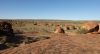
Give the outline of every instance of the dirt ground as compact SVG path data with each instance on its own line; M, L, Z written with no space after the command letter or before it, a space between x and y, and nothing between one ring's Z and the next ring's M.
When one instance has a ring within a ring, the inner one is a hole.
M82 23L78 22L76 23L72 21L70 23L69 20L66 24L66 22L55 22L55 21L51 23L52 22L45 21L47 22L36 21L32 22L34 21L27 21L29 22L25 21L26 22L18 21L11 21L13 28L15 33L29 37L27 36L47 36L50 38L48 39L42 40L35 42L34 42L27 44L23 43L25 42L21 43L18 47L12 47L7 49L1 50L0 49L0 54L100 54L100 34L84 34L76 33L77 29L76 30L72 28L69 30L66 29L66 25L76 25L76 28ZM54 33L55 29L55 28L57 25L61 25L61 26L66 32L67 33L62 34L58 33L60 34L56 34Z
M46 39L46 40L39 41L29 44L23 44L18 47L6 49L7 50L0 51L0 54L100 54L100 34L74 34L72 35L68 34L70 35L66 34L50 34L50 39Z

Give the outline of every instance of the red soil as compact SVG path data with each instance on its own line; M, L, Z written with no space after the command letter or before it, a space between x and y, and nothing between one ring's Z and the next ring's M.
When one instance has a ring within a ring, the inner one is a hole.
M73 35L59 34L52 34L50 37L52 38L48 39L36 42L29 44L24 45L24 44L19 46L19 47L8 49L0 52L0 54L100 54L100 34L81 34Z

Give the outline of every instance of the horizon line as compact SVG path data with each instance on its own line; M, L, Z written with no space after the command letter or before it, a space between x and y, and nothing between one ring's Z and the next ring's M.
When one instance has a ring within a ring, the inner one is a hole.
M65 21L63 20L74 21L100 21L100 20L92 19L82 19L76 20L78 19L74 20L76 19L27 19L29 18L25 19L27 18L23 19L25 18L19 19L15 18L11 19L6 19L0 18L0 20L60 20Z

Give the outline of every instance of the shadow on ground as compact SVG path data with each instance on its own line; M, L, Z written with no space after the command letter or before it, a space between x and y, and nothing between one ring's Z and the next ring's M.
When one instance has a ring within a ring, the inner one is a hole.
M29 37L22 35L16 34L18 35L16 35L12 37L4 43L2 44L0 44L0 50L9 49L7 48L13 47L17 47L21 44L23 43L28 44L39 41L51 38L47 36L35 36Z

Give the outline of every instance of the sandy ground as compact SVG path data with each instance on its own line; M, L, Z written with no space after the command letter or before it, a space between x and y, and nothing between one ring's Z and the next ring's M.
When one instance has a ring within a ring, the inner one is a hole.
M0 54L100 54L100 34L74 34L70 35L69 33L69 35L65 34L50 34L50 39L46 39L46 40L39 41L29 44L22 44L18 47L6 49L7 50L0 51Z

